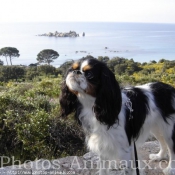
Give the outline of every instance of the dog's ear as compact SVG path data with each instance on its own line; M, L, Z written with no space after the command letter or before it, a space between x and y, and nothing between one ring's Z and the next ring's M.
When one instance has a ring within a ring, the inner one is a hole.
M101 73L100 82L96 98L94 106L94 111L96 115L97 120L98 120L102 123L107 125L109 129L114 123L118 122L118 115L121 109L121 91L118 83L115 78L114 74L104 65L102 68Z
M73 112L77 111L76 110L77 104L77 96L71 92L70 91L67 86L65 80L62 84L60 97L59 98L61 110L60 108L60 115L61 117L65 117L72 113Z

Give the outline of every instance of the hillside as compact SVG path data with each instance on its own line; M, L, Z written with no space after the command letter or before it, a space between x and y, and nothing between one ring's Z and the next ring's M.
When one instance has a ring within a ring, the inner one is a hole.
M0 136L1 140L0 147L0 152L1 156L14 156L22 162L26 160L33 160L43 158L50 159L74 155L83 155L87 151L84 145L84 135L81 128L73 118L72 116L65 119L59 116L59 98L62 78L71 62L61 65L58 69L47 65L26 67L18 66L0 66L0 129ZM99 57L98 59L105 62L114 73L121 86L142 84L154 81L162 81L175 87L175 61L161 60L158 63L154 61L147 63L139 63L132 60L117 57L110 60L108 57ZM21 72L21 74L15 74L15 71ZM8 163L10 166L11 162Z

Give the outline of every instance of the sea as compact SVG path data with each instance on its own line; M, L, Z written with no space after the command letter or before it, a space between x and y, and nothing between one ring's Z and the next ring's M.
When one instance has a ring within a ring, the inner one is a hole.
M7 47L14 47L18 49L21 56L12 60L13 65L28 65L32 63L36 63L37 54L44 49L52 49L58 52L59 56L52 64L53 66L58 67L65 62L71 60L76 60L86 56L87 55L91 55L97 58L99 56L108 56L109 58L118 57L122 57L140 62L149 62L153 60L158 61L163 58L169 60L175 60L175 24L140 23L128 23L106 22L45 22L41 23L0 23L0 48ZM65 32L74 31L79 34L79 37L71 38L67 37L63 38L59 37L53 37L39 36L37 35L56 31L59 32ZM4 61L4 65L6 65L5 57L0 57L0 59ZM84 37L82 36L83 32L86 33Z

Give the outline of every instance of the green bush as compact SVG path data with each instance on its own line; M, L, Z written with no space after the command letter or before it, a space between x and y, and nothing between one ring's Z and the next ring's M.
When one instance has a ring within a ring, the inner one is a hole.
M48 158L48 159L61 157L67 155L78 155L83 154L85 150L84 145L84 136L82 131L78 124L70 117L69 119L63 119L59 117L59 102L58 98L60 91L60 85L61 79L60 77L51 81L47 79L37 83L17 83L9 82L6 87L6 89L1 93L0 98L0 140L1 138L0 147L0 152L1 156L15 156L15 159L18 159L22 161L28 160L32 160L40 158Z

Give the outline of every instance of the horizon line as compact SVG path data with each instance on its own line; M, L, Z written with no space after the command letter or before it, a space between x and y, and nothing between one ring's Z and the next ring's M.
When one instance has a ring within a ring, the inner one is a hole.
M0 21L0 24L7 24L14 23L12 24L19 23L132 23L147 24L175 24L175 22L137 22L131 21L133 22L127 21L122 21L124 22L120 21L10 21L4 22L6 21Z

